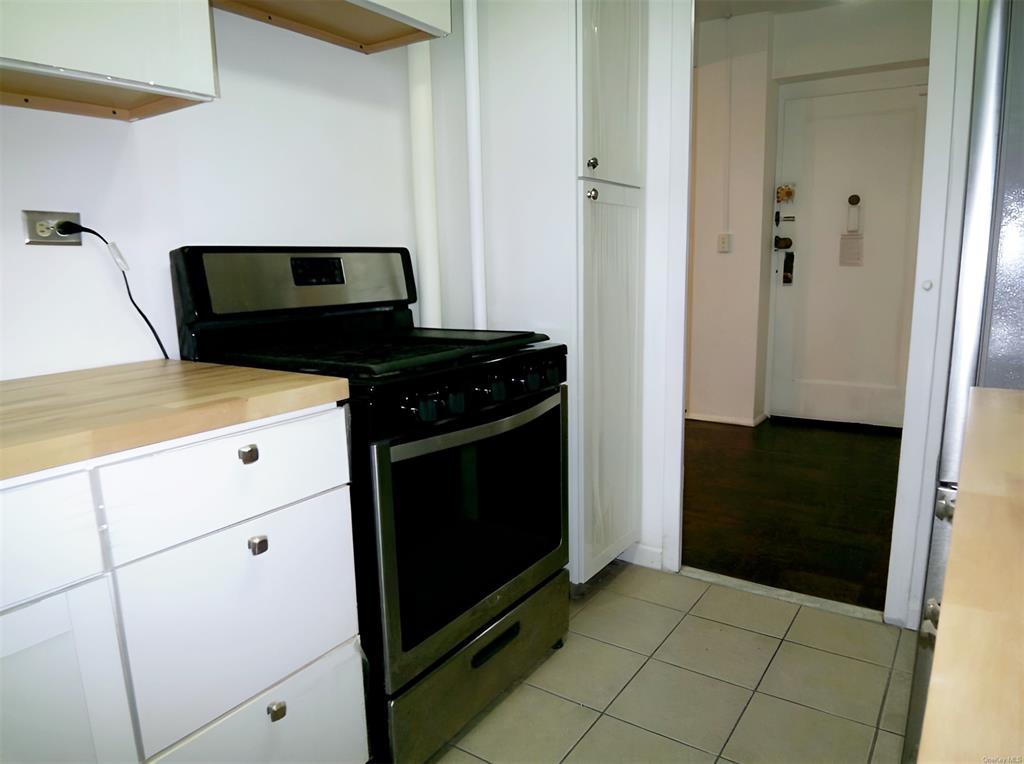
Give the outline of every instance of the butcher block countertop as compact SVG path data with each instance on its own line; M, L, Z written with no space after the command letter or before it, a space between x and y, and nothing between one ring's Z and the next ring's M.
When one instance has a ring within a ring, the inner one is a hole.
M972 390L951 541L919 756L919 762L1022 762L1024 755L1024 391L976 389Z
M12 477L206 431L348 399L348 382L340 378L174 360L156 360L34 377L0 381L0 479Z

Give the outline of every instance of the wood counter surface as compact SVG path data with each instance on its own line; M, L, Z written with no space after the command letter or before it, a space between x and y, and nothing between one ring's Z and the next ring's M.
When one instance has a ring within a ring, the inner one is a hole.
M0 479L7 478L206 431L347 399L348 381L340 378L175 360L157 360L33 377L0 381Z
M1022 762L1024 755L1024 391L974 389L971 395L958 492L934 658L918 761L923 762Z

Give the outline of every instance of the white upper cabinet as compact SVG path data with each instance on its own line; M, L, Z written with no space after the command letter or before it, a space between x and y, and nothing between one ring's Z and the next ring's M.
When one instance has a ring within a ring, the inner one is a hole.
M132 120L214 98L217 88L208 0L0 0L0 90L5 104Z
M451 0L314 0L306 2L295 0L209 0L212 6L360 52L369 54L448 35L451 30Z
M647 45L647 5L645 0L579 0L579 65L580 151L578 176L640 187L644 182Z

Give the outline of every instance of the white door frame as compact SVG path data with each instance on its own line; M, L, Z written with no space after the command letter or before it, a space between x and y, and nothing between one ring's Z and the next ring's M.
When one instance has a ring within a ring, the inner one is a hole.
M649 29L647 143L644 234L645 242L642 437L642 503L640 539L620 557L634 563L674 572L681 568L684 390L684 339L686 331L686 276L688 257L691 109L694 1L690 0L651 2L648 11Z
M930 533L953 323L968 148L977 0L933 0L923 178L915 288L902 443L884 619L892 624L917 626ZM661 284L648 290L647 327L659 317L663 320L657 331L647 331L644 348L662 352L663 379L651 380L652 365L645 368L644 524L657 518L662 569L679 570L681 555L683 461L682 451L686 317L685 309L690 156L692 53L692 0L673 0L673 45L670 107L662 105L660 115L672 114L666 130L649 115L648 236L648 285ZM651 174L651 155L655 155L666 170ZM657 2L651 8L651 20L664 19ZM660 217L667 222L662 232L652 231ZM653 264L662 243L668 256ZM690 7L685 31L681 17L685 6ZM656 151L671 146L668 162ZM660 388L650 401L646 398L655 385Z
M876 72L790 82L779 85L777 97L777 137L775 149L775 187L784 180L781 175L783 155L785 107L786 100L915 86L927 84L928 66L921 66ZM769 293L768 325L763 404L765 415L772 416L771 396L773 375L776 301L779 284L774 272L774 267L778 254L773 252L771 256L773 260L769 270L771 277Z
M920 620L921 602L930 539L954 319L966 183L978 0L934 0L933 6L924 163L916 274L903 430L884 619L890 623L916 628Z

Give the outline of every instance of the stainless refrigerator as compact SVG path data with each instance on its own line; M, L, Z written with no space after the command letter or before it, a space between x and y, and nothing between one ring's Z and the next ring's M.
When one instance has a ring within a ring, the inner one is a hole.
M969 389L976 386L1024 389L1024 0L985 0L979 5L967 188L950 370L932 530L903 759L909 763L916 760L936 637L941 632L940 621L943 584L950 540L955 520L956 497Z

